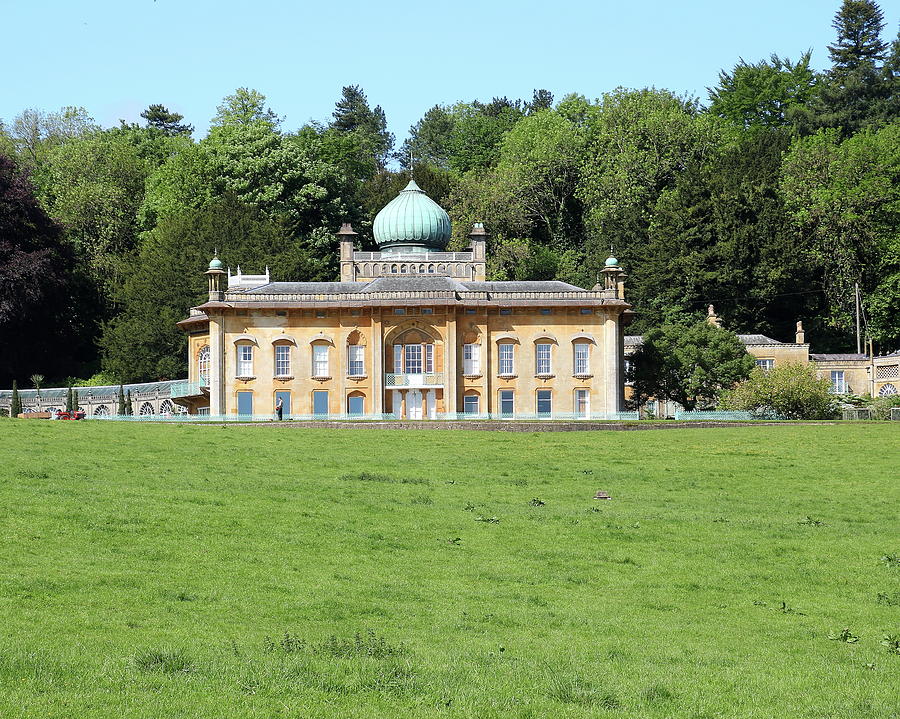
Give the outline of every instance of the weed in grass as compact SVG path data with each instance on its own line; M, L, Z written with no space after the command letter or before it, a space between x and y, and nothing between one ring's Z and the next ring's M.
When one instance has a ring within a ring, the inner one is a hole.
M886 647L888 652L895 655L900 655L900 634L885 634L880 644Z
M894 554L887 554L881 557L881 561L885 563L888 566L894 568L900 567L900 555Z
M584 706L595 706L605 709L617 709L621 707L621 703L616 694L612 692L603 691L588 681L580 677L565 677L557 674L553 674L550 681L549 696L560 703Z
M889 606L900 606L900 594L896 594L890 595L886 593L880 592L876 596L876 602L879 604Z
M464 506L464 511L474 511L476 505L470 502L467 502Z
M785 614L795 614L801 616L807 616L802 612L793 607L789 606L786 602L782 600L781 605L779 611Z
M364 471L357 473L348 473L340 476L341 481L364 481L388 483L393 483L397 481L394 478L385 474Z
M184 674L195 671L195 667L182 649L177 650L147 650L133 657L133 664L138 670L149 673Z
M487 517L481 516L483 515L479 515L475 517L475 521L478 522L496 524L500 522L500 519L495 516Z
M411 500L411 504L416 505L432 505L433 501L432 497L426 495L423 495L415 497Z
M837 633L829 633L828 638L829 640L845 642L846 643L857 643L859 640L859 636L852 633L849 628L845 628Z
M804 519L798 522L799 525L808 526L812 526L817 527L826 526L825 522L818 519L813 518L807 515Z
M353 637L349 638L332 635L325 641L314 643L307 642L304 638L286 632L278 643L268 636L263 638L263 649L267 653L301 654L305 653L318 656L347 659L366 657L377 659L407 655L408 651L403 642L396 644L390 642L383 636L379 636L374 630L370 629L363 633L356 632Z
M541 507L545 506L545 502L538 498L532 498L529 503L531 507Z
M462 540L460 537L454 537L456 538L451 538L447 540L448 543L452 545L459 546Z

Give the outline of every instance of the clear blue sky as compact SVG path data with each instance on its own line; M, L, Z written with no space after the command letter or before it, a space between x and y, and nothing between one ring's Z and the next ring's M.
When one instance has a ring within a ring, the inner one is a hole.
M6 0L2 13L5 64L0 80L0 117L8 123L25 107L55 110L66 105L83 105L102 126L115 125L120 118L136 122L142 109L157 101L184 115L202 137L220 99L242 85L264 92L272 109L285 118L284 128L295 129L310 119L328 120L342 85L360 84L373 104L381 104L399 143L409 128L433 104L502 96L530 98L533 88L548 88L559 98L573 90L593 98L616 87L658 86L706 97L705 88L715 83L719 69L732 67L739 57L754 61L775 52L793 58L812 47L815 67L827 66L826 44L835 39L830 23L841 0L757 0L750 2L647 0L510 1L472 0L408 2L244 0ZM900 0L882 0L888 41L897 35Z

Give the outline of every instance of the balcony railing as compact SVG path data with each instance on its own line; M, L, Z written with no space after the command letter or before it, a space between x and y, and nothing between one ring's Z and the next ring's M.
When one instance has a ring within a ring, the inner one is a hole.
M206 382L185 382L176 384L171 387L170 394L170 398L175 399L187 397L192 397L205 396L208 388Z
M385 374L385 380L384 384L386 388L395 387L420 387L443 386L442 373L429 373L427 374Z

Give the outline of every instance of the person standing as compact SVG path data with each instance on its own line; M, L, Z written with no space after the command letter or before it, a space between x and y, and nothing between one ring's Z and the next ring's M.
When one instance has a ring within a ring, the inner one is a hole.
M283 417L283 401L281 397L279 397L276 402L275 407L275 413L277 421L281 421Z

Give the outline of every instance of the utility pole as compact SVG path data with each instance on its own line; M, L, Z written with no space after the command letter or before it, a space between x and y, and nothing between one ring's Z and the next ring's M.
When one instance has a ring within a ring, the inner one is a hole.
M856 320L856 337L857 355L862 353L860 329L860 295L858 283L855 283L855 298Z

